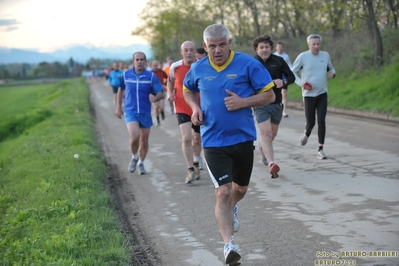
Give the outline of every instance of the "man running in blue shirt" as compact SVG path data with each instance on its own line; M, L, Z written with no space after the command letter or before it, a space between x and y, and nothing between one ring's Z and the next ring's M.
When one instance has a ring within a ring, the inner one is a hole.
M117 97L117 93L120 86L121 81L123 73L123 69L120 69L119 66L120 66L118 62L114 62L112 71L109 74L108 79L108 83L111 85L114 97L113 101L114 103L114 105L116 105Z
M241 257L238 251L238 246L233 244L233 232L238 231L239 223L236 204L245 196L248 187L253 166L254 148L253 143L256 139L256 131L253 114L251 107L262 106L275 101L275 96L273 90L274 84L267 70L261 63L251 56L231 50L232 40L229 36L227 28L221 24L215 24L207 27L203 32L204 46L208 53L208 57L198 61L192 65L184 80L184 98L193 111L191 119L195 125L201 125L200 130L204 152L210 176L214 184L216 200L215 214L224 243L224 255L226 264L233 265L237 264ZM198 91L201 96L200 106L198 105L197 96Z
M120 88L117 94L117 102L115 114L120 119L124 114L129 136L129 143L132 153L132 157L128 167L129 172L134 172L138 163L139 175L145 175L146 171L144 167L144 161L148 152L149 147L148 142L151 126L153 125L152 121L151 110L152 103L159 101L163 96L163 88L158 78L153 72L145 70L146 62L146 55L142 52L136 52L133 56L133 68L124 72ZM122 98L124 94L124 109L122 112Z

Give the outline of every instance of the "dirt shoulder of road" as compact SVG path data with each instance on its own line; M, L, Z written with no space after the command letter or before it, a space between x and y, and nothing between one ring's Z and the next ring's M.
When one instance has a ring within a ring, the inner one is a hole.
M145 232L142 228L142 221L138 214L138 207L132 190L126 179L121 176L117 164L108 164L108 170L107 187L114 210L120 222L123 232L125 243L130 250L130 265L135 266L152 266L159 265L161 261L156 250L153 248L153 244Z
M126 178L124 178L117 160L118 156L117 150L114 146L114 137L109 131L111 126L105 126L107 122L104 113L109 112L105 109L100 107L100 103L95 101L94 90L101 88L97 81L93 81L86 83L90 91L90 99L91 113L95 123L97 140L105 155L107 168L107 175L105 183L107 191L115 213L120 223L123 233L125 243L130 252L130 258L129 265L138 266L151 266L160 265L160 259L151 240L147 235L143 227L144 222L138 214L138 205L135 199L135 196Z

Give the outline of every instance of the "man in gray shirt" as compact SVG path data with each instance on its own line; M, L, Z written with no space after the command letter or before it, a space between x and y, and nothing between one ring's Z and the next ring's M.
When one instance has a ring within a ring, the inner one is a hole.
M325 51L320 51L322 37L317 34L312 34L307 37L307 40L309 50L299 54L295 61L291 70L296 77L295 83L302 87L302 95L304 99L305 114L306 120L306 126L304 134L300 137L300 142L303 147L306 144L313 128L315 126L316 114L317 112L318 132L318 138L319 146L317 156L318 159L328 159L323 149L326 132L326 124L325 120L327 111L327 95L328 89L327 82L327 78L331 79L335 77L335 70L330 59L329 53ZM298 74L299 70L301 72L299 78Z

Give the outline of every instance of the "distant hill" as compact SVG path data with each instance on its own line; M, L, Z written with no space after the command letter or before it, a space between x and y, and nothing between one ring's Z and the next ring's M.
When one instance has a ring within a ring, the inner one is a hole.
M45 61L48 62L52 62L58 60L49 54L40 53L35 51L24 50L11 48L11 49L4 48L0 48L0 64L19 63L25 63L34 64Z
M55 52L44 53L32 50L26 50L11 48L4 48L0 47L0 64L21 63L37 64L41 62L53 62L57 61L61 63L64 63L72 57L74 61L81 63L86 63L90 58L118 60L131 60L133 53L137 51L143 51L150 59L152 55L151 47L149 45L135 44L127 46L120 46L98 47L88 44L86 45L73 45L54 51Z

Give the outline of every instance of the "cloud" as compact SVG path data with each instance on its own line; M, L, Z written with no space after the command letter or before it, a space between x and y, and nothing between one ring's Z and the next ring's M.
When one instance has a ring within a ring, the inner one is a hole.
M8 26L12 25L19 24L16 19L0 19L0 27L4 26Z
M15 25L21 24L15 19L0 19L0 31L6 32L10 32L18 29L19 28Z
M8 27L4 30L7 32L14 31L12 30L16 30L19 28L15 26L11 26L9 27Z

